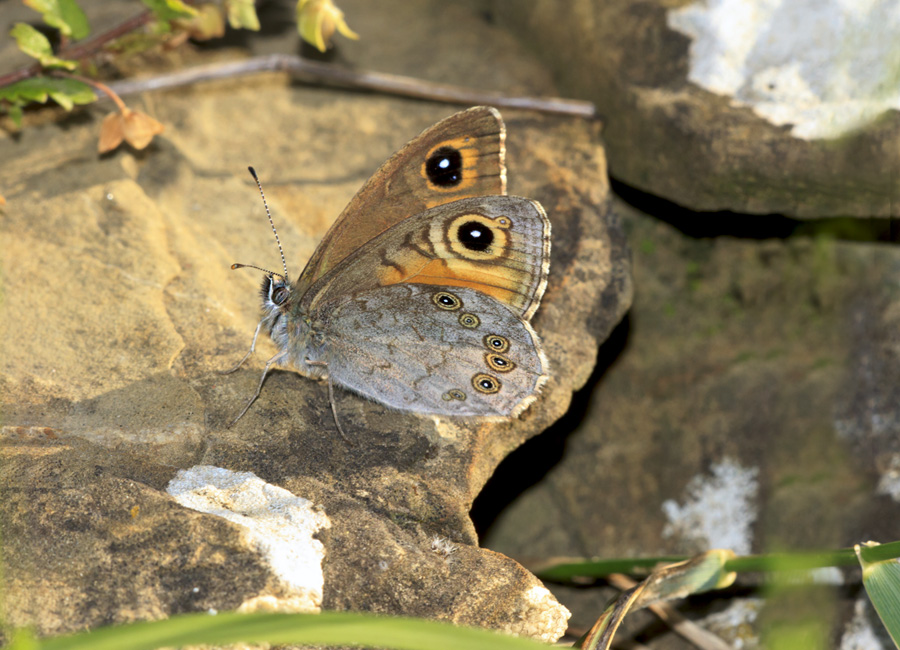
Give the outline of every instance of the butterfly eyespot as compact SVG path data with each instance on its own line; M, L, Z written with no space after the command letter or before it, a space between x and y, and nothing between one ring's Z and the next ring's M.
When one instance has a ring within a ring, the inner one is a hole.
M466 393L459 389L451 389L442 395L442 399L445 401L464 401L466 398Z
M483 340L486 347L491 350L502 353L507 351L510 346L509 340L501 336L493 334L486 335Z
M494 223L500 228L504 229L508 229L512 227L512 222L510 218L503 216L501 217L495 218Z
M442 146L432 153L425 162L425 173L430 183L441 188L450 188L459 185L463 180L462 168L463 158L459 150L449 146Z
M449 311L459 310L462 306L462 301L455 295L451 293L442 291L433 294L432 299L435 305L441 309Z
M485 354L485 360L487 364L492 370L503 373L509 372L515 368L516 364L506 357L496 353L489 352Z
M463 327L475 329L480 325L480 319L476 315L469 313L462 313L459 317L459 322Z
M280 286L275 288L272 292L271 297L272 302L277 305L283 304L287 299L290 293L290 291L285 286Z
M456 239L466 248L471 251L484 252L490 247L494 240L494 233L492 229L484 223L472 220L474 221L468 221L459 226L456 232Z
M490 375L482 373L480 373L473 376L472 381L473 387L479 392L485 394L493 394L499 392L502 385L499 379Z
M474 212L467 212L454 215L447 221L443 229L442 235L451 252L465 259L477 261L496 260L510 254L509 246L511 221L506 217L500 217L496 219ZM504 226L497 221L507 220L508 225Z

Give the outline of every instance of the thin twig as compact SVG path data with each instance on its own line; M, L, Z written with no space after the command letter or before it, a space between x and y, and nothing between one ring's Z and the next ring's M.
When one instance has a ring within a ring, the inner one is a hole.
M119 96L107 85L101 82L79 75L68 73L56 73L57 75L77 80L93 87L97 90L100 90L104 95L115 103L120 112L124 112L126 110L126 106Z
M152 20L153 14L149 9L124 21L118 25L88 41L64 47L56 54L59 58L76 60L85 58L92 55L103 48L106 44L136 29ZM42 65L36 63L0 76L0 87L4 87L18 81L39 75L42 71Z
M147 10L128 19L118 25L88 41L62 48L57 55L61 58L80 59L90 56L102 49L106 44L150 22L154 17L152 10Z
M235 77L267 71L286 71L296 80L306 83L317 83L348 88L372 90L389 94L469 105L486 104L502 108L520 108L592 118L596 115L594 104L586 101L560 98L518 97L496 92L436 83L408 77L368 71L355 70L331 64L312 61L293 55L273 54L232 62L211 64L143 79L116 82L108 85L114 92L121 95L186 86L203 81Z

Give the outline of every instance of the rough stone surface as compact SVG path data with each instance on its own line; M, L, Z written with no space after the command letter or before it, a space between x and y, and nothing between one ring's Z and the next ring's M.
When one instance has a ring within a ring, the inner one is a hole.
M893 541L900 537L900 502L896 490L900 437L900 364L900 253L896 246L799 235L784 239L694 238L621 204L617 206L634 250L635 301L627 319L604 345L595 382L573 404L585 417L563 445L558 438L538 437L512 454L485 489L486 498L504 482L521 491L518 467L543 459L546 476L503 510L483 541L487 546L516 558L562 555L616 557L671 555L727 547L742 553L843 548L866 540ZM775 620L793 630L809 615L831 636L853 638L855 600L864 597L858 569L817 573L816 579L845 585L839 590L821 587L805 603L817 602L818 612L804 611L802 603L766 598L746 576L732 593L681 605L681 610L741 648L769 647L757 635ZM626 620L625 639L630 634L649 647L671 649L690 647L645 612ZM598 614L596 591L548 585L573 612L572 629L589 628ZM874 618L870 633L880 635L885 649L893 647Z
M777 213L806 218L835 216L884 217L900 215L900 116L895 82L900 54L895 39L877 37L879 31L897 23L895 2L812 2L789 0L760 3L749 0L574 0L563 7L554 0L512 3L483 0L501 24L511 27L540 58L554 68L562 92L594 101L605 122L604 134L612 176L628 184L696 210Z
M324 548L322 607L431 617L553 640L563 632L567 613L526 569L503 555L480 548L467 511L501 458L559 418L591 373L598 347L631 304L630 261L621 226L610 208L606 170L596 124L507 111L510 192L542 201L554 226L550 283L534 322L554 372L537 403L513 423L438 420L393 412L339 390L335 399L341 423L356 444L347 447L335 430L325 386L282 370L271 373L259 400L235 427L226 427L253 392L272 346L267 341L241 372L222 376L246 351L258 317L258 273L228 271L234 261L277 267L278 255L246 165L257 166L294 274L344 205L382 161L418 132L461 107L291 85L282 75L270 74L128 99L167 127L145 152L123 148L102 157L95 153L102 105L67 115L30 115L20 135L0 134L0 174L7 203L0 213L3 295L0 335L0 390L3 416L0 497L7 623L34 625L41 635L209 609L298 608L298 596L289 590L241 524L181 506L164 491L180 470L201 465L252 473L262 481L307 500L332 523L316 533ZM508 35L462 4L342 2L350 23L364 34L358 43L343 42L332 58L354 65L510 92L557 94L547 73ZM292 51L297 36L288 28L261 41L242 35L255 51ZM396 38L396 24L417 24L405 40ZM187 56L203 63L221 54L213 51ZM437 537L455 545L454 553L434 547Z

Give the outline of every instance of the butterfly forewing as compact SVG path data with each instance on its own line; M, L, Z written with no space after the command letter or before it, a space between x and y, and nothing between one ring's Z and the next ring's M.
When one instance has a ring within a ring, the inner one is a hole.
M520 318L528 320L538 305L546 284L549 260L550 230L549 222L540 204L524 198L491 196L465 199L431 209L407 219L386 231L346 258L339 267L324 277L308 291L301 304L303 311L313 316L334 310L337 305L373 288L405 283L470 288L478 291L504 305Z
M468 197L506 194L505 149L505 127L498 111L490 107L476 107L449 117L423 132L382 165L349 203L320 243L294 288L301 294L353 252L381 233L407 218L432 207Z

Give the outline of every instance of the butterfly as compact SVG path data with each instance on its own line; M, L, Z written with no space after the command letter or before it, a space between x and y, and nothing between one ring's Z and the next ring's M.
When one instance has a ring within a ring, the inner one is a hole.
M505 126L497 109L478 106L449 117L421 133L382 165L353 198L323 238L297 280L290 282L282 251L284 274L266 271L261 285L262 315L249 352L230 372L236 370L253 352L261 330L270 336L279 352L267 361L256 392L235 422L259 396L266 376L273 366L289 367L310 378L327 378L335 423L334 384L392 408L430 415L515 417L533 402L548 376L548 364L539 338L530 323L546 287L549 268L550 221L537 201L506 195Z

